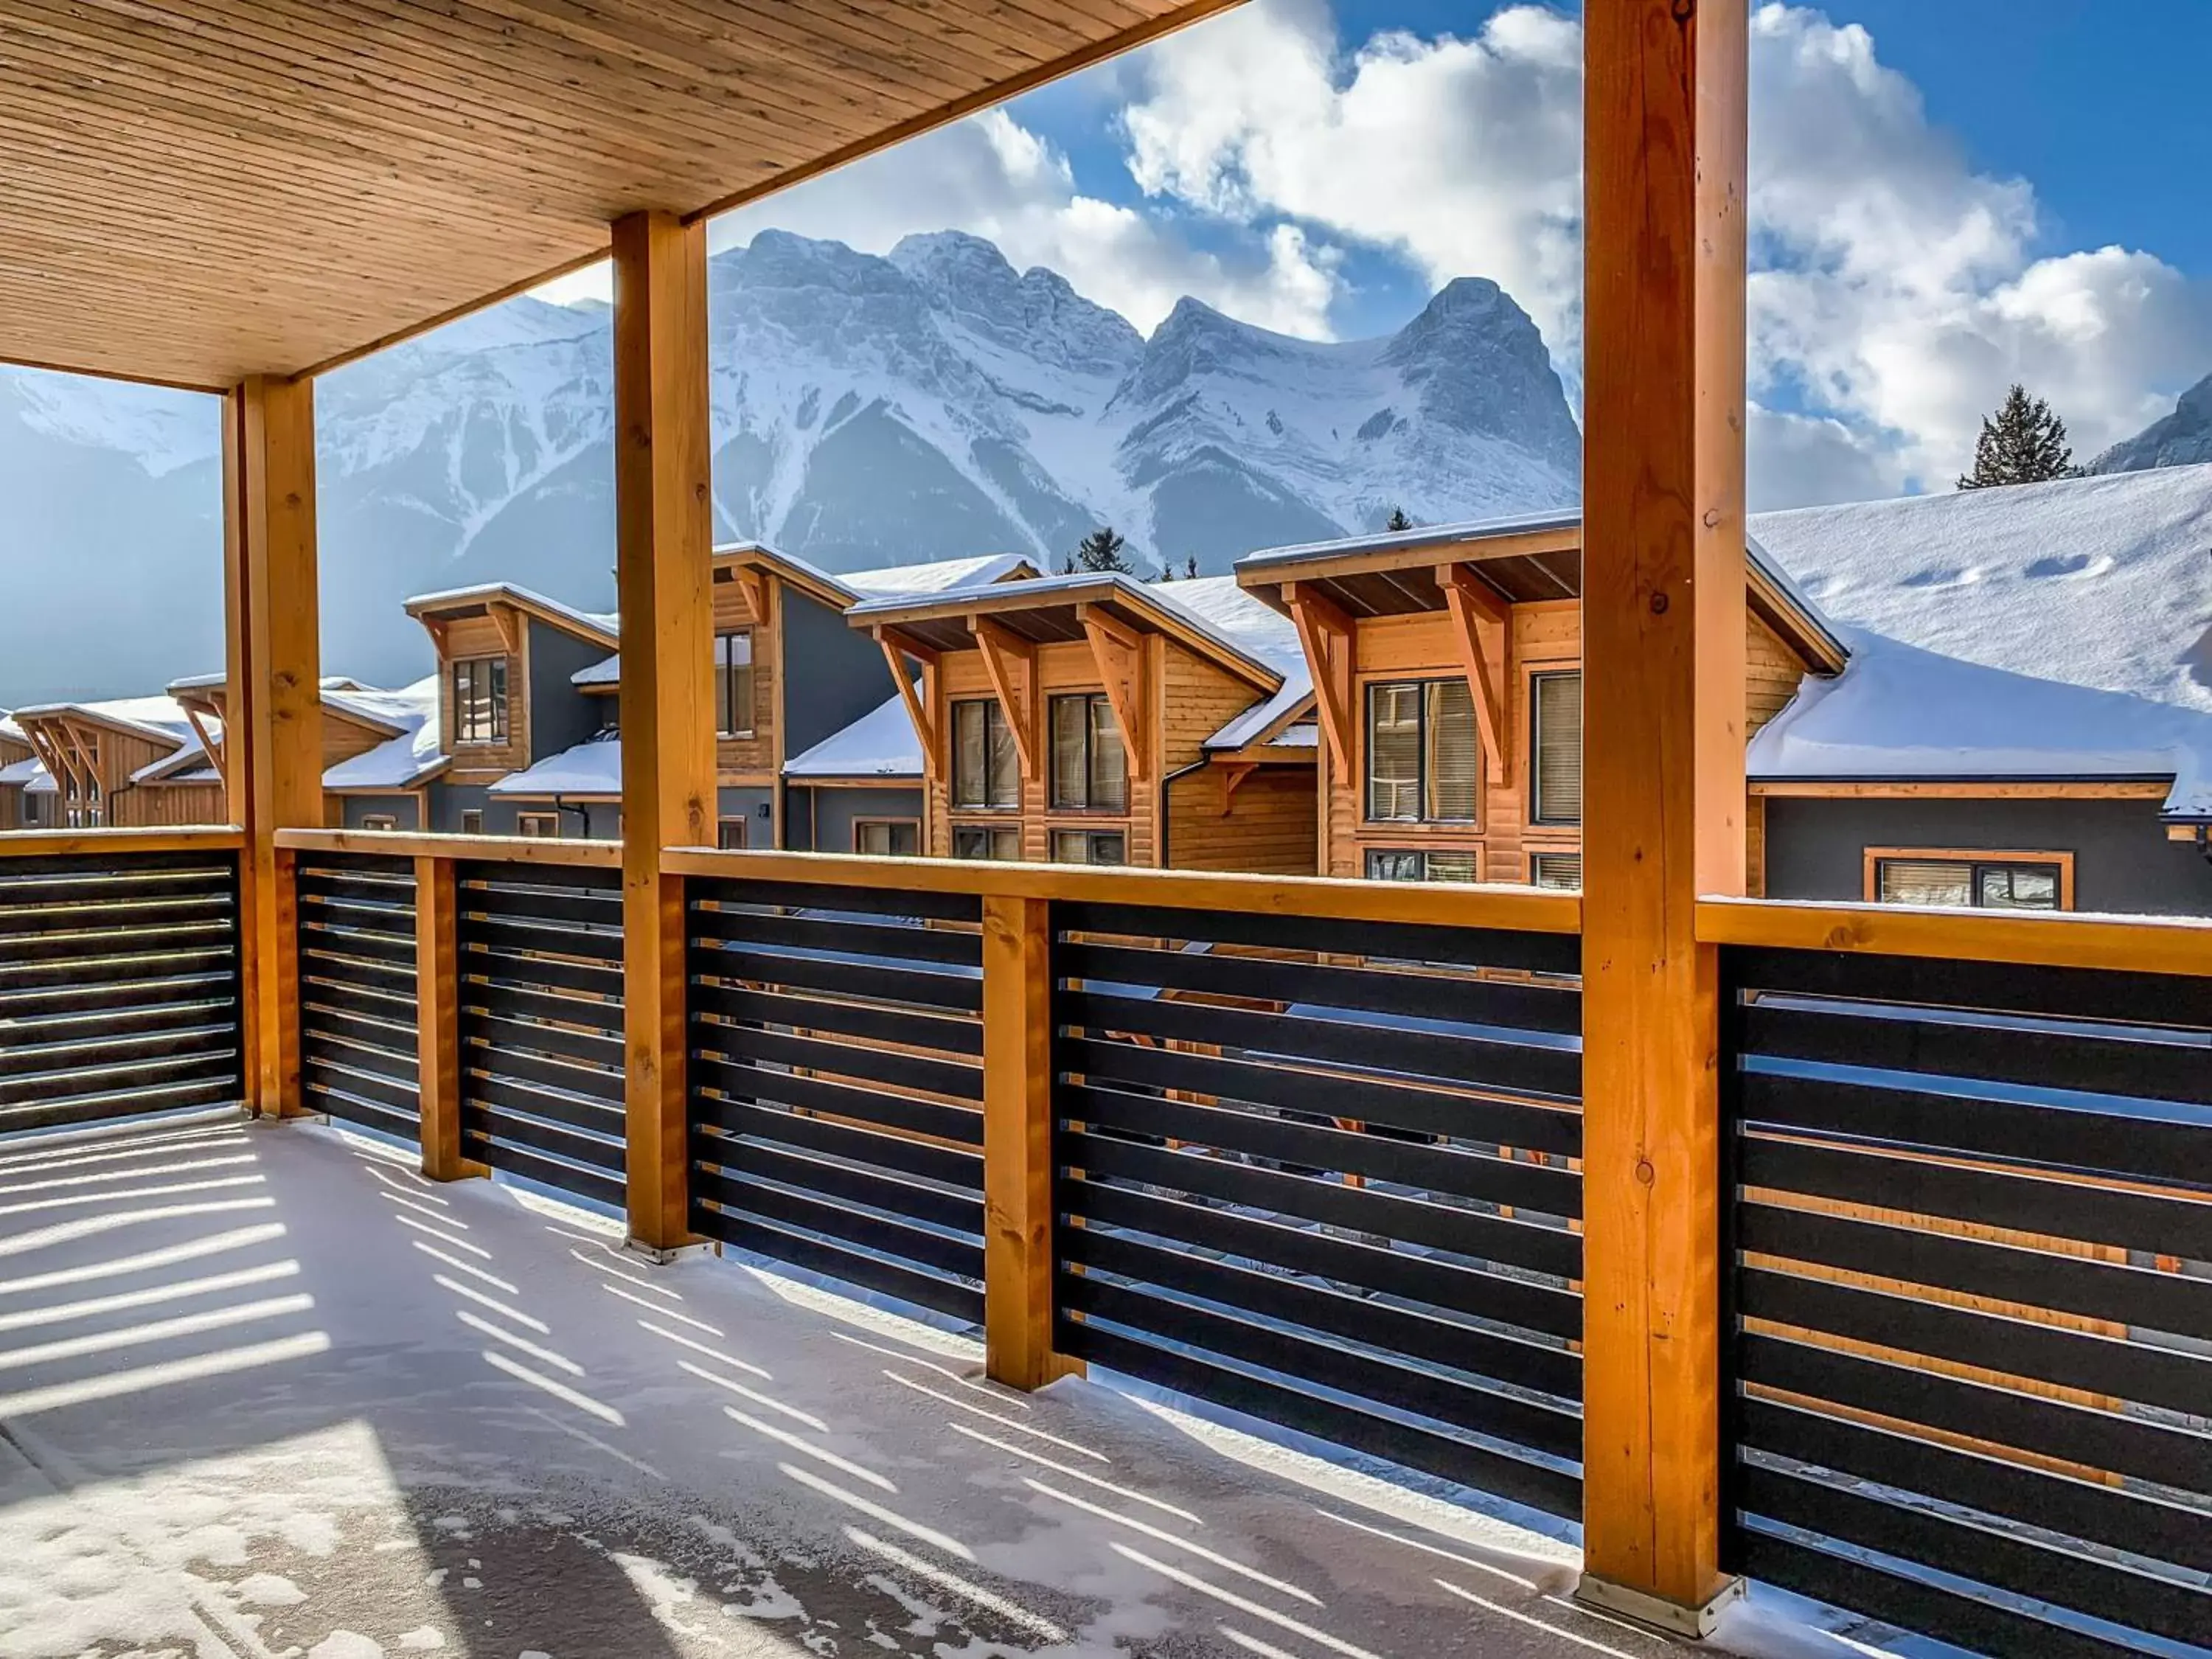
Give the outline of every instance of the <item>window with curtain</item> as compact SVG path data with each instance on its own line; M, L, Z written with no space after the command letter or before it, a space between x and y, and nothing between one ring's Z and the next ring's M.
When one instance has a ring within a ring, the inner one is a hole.
M1052 836L1053 860L1059 863L1118 866L1127 863L1125 835L1119 831L1057 830Z
M453 665L453 695L455 741L460 743L499 744L508 738L507 660L504 656L458 659Z
M1883 903L2055 911L2063 908L2064 872L2059 862L1978 860L1966 854L1956 859L1885 858L1876 860L1876 897Z
M1366 736L1367 818L1379 821L1474 823L1478 817L1481 757L1472 695L1463 677L1375 684L1368 687Z
M717 695L717 732L723 737L750 737L755 732L755 687L751 630L746 629L718 635L714 641Z
M1127 753L1109 699L1103 694L1053 696L1048 704L1052 748L1050 805L1054 810L1126 811L1127 806Z
M1383 881L1474 883L1479 879L1477 854L1469 850L1370 849L1366 854L1365 867L1368 879Z
M1019 755L1002 710L994 698L957 701L953 705L954 766L953 805L963 809L1018 810L1020 804Z
M954 858L963 860L999 861L1018 861L1021 856L1020 833L1013 828L984 825L954 825L952 833Z
M854 853L863 855L887 857L919 856L919 823L914 820L857 820L854 825Z
M1532 748L1532 817L1540 823L1579 823L1582 817L1582 674L1577 671L1537 674L1532 678L1533 737Z

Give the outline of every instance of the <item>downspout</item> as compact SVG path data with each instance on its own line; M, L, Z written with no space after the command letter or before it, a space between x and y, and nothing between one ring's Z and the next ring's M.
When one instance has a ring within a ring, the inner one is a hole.
M590 840L589 816L587 805L568 802L560 794L556 793L550 799L556 811L572 811L577 815L581 833L579 838Z
M1206 768L1210 763L1210 757L1202 757L1198 761L1168 774L1162 778L1159 787L1158 808L1159 830L1158 868L1170 868L1170 791L1175 782Z

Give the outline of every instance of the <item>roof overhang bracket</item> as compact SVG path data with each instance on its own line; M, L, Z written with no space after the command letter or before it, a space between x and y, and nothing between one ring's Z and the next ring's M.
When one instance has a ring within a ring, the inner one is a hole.
M1015 740L1021 774L1025 783L1036 781L1037 677L1034 647L999 621L988 616L972 615L968 619L994 691Z
M880 647L901 699L907 710L921 745L925 781L933 780L939 772L939 750L932 712L935 708L939 659L936 651L916 644L891 630L878 626L872 631ZM906 661L910 656L921 665L923 680L921 693L918 697Z
M1436 580L1444 595L1480 726L1488 781L1502 786L1509 774L1508 726L1504 717L1503 662L1510 643L1510 611L1491 587L1463 563L1439 566ZM1499 629L1498 648L1493 658L1481 637L1485 624Z
M1349 781L1352 776L1350 738L1353 684L1357 671L1356 633L1351 618L1334 602L1317 591L1294 581L1284 584L1281 593L1296 627L1315 690L1316 708L1325 739L1340 775Z
M1078 619L1084 629L1103 687L1121 730L1133 781L1142 782L1153 776L1149 711L1143 637L1120 621L1090 604L1077 606Z

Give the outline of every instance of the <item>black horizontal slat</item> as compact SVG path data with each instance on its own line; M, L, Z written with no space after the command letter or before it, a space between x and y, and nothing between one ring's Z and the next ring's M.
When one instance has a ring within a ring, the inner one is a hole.
M85 961L121 961L168 953L230 947L238 935L234 921L219 921L106 928L95 932L21 936L10 942L13 953L34 957L39 963ZM13 972L20 964L10 963L0 965Z
M1926 1231L1909 1227L1759 1203L1740 1206L1737 1242L1747 1251L1836 1267L1911 1284L2194 1337L2212 1339L2212 1282L2146 1267Z
M416 915L411 893L344 891L317 892L303 890L298 896L299 912L303 920L312 920L337 928L356 929L392 938L413 938Z
M1930 1370L1749 1331L1740 1335L1742 1379L1792 1394L1984 1441L2033 1455L2212 1496L2212 1437L2129 1415L1941 1375Z
M751 1176L840 1202L866 1206L896 1217L930 1223L980 1237L983 1230L984 1204L980 1194L952 1192L890 1174L860 1168L754 1140L720 1138L692 1143L694 1156L730 1175ZM711 1160L702 1149L712 1146Z
M411 1006L395 1004L388 1014L365 1015L334 1006L323 999L322 988L310 987L302 990L301 1018L303 1030L410 1054L420 1048L417 1030L411 1018L400 1018L413 1012Z
M2138 1651L1895 1571L1753 1529L1742 1535L1735 1566L1748 1577L1809 1597L1872 1615L1886 1623L1929 1633L1971 1650L1993 1655L2033 1656L2035 1659L2112 1659Z
M1571 1218L1581 1215L1580 1173L1376 1134L1294 1121L1285 1117L1077 1084L1064 1084L1058 1092L1059 1111L1083 1121L1086 1127L1208 1146L1287 1164L1351 1174Z
M579 889L619 893L619 873L614 869L581 865L541 863L523 860L468 860L457 864L457 880L511 890L521 886L559 890Z
M456 889L455 912L467 922L489 918L608 929L619 934L623 916L619 888L540 892L499 885L464 884Z
M299 933L302 950L326 953L331 956L380 962L412 972L417 959L417 943L413 934L385 933L352 927L332 927L312 918L303 918Z
M1910 1018L1910 1011L1884 1008L1856 1012L1849 1003L1809 1009L1759 1000L1743 1010L1744 1051L1765 1056L2151 1098L2212 1104L2212 1047L2203 1042L2157 1041L2129 1028L2107 1028L2112 1035L2099 1036L2023 1028L2019 1023L1974 1024L1951 1018Z
M305 979L300 990L302 1000L344 1016L397 1025L419 1018L419 1000L411 987L404 990L368 986L356 978L340 980L319 973Z
M334 1118L355 1122L403 1139L417 1139L420 1133L419 1109L413 1106L399 1110L371 1099L362 1094L312 1076L303 1080L310 1105Z
M64 1072L78 1066L100 1066L122 1062L150 1061L169 1056L189 1056L204 1053L211 1047L233 1048L239 1042L235 1018L203 1018L198 1023L161 1032L111 1032L69 1039L21 1043L12 1042L5 1028L0 1026L0 1078Z
M470 979L460 994L464 1005L488 1013L520 1018L560 1022L618 1034L623 1030L623 1008L622 1003L543 988L530 983L501 980Z
M912 1097L715 1058L696 1050L692 1057L694 1085L714 1087L739 1100L758 1100L933 1137L980 1150L983 1133L980 1109Z
M2112 1486L2077 1480L1778 1402L1750 1397L1739 1403L1745 1446L1951 1503L2196 1571L2212 1571L2212 1514L2136 1495Z
M1164 1049L1100 1039L1062 1037L1055 1044L1055 1062L1064 1073L1206 1095L1256 1105L1567 1156L1580 1156L1582 1129L1579 1110L1498 1100L1366 1078L1334 1074L1306 1067Z
M918 963L901 965L820 957L794 956L770 946L732 945L693 939L690 972L695 976L776 985L834 994L854 995L971 1013L980 1013L981 997L981 974Z
M412 1003L418 994L416 975L411 963L404 967L395 963L374 962L333 954L302 945L298 967L303 984L325 983L364 990Z
M144 924L228 923L235 908L227 891L198 895L178 895L82 902L69 904L10 905L0 901L0 937L131 927ZM24 948L14 943L8 949Z
M626 1138L626 1118L622 1106L616 1103L579 1097L506 1079L471 1076L465 1079L464 1096L465 1103L544 1119L619 1142Z
M333 1063L413 1084L418 1080L418 1054L414 1050L344 1040L330 1032L314 1030L312 1026L302 1029L302 1046L322 1054Z
M2142 1404L2197 1414L2212 1397L2212 1361L2118 1339L1759 1268L1739 1269L1739 1308L1746 1317L1771 1321Z
M908 1137L695 1092L690 1107L693 1155L711 1163L725 1161L727 1137L707 1133L709 1127L793 1146L981 1192L983 1170L978 1153L929 1144Z
M1102 933L1359 956L1401 963L1424 963L1576 975L1581 971L1581 947L1578 935L1274 915L1258 913L1061 902L1054 903L1054 925L1062 933Z
M2118 1109L2081 1109L1753 1071L1741 1077L1743 1119L1781 1127L1919 1146L1930 1150L1988 1153L1998 1158L2185 1184L2203 1184L2212 1164L2212 1126L2160 1119Z
M1581 1514L1581 1482L1575 1474L1480 1446L1462 1437L1407 1423L1319 1398L1285 1382L1269 1380L1079 1322L1063 1320L1054 1343L1060 1351L1166 1389L1203 1397L1261 1419L1273 1422L1562 1516L1577 1519Z
M694 1023L690 1034L694 1045L705 1050L769 1064L817 1070L837 1077L969 1100L981 1100L982 1073L979 1066L846 1042L739 1027Z
M234 939L217 948L179 951L156 950L86 960L56 960L41 955L31 960L0 963L0 1010L13 1008L15 992L40 993L80 987L99 988L205 974L229 975L234 971L236 955Z
M1161 988L1249 1000L1311 1004L1350 1010L1571 1035L1582 1030L1579 990L1551 983L1479 979L1463 972L1391 971L1384 968L1358 968L1223 951L1146 948L1070 939L1058 945L1054 970L1064 978Z
M404 1116L411 1122L420 1121L420 1095L410 1080L398 1080L358 1070L326 1056L310 1054L303 1058L303 1081L310 1093L319 1097L342 1095L368 1103L391 1115Z
M1727 952L1730 983L1759 991L1863 999L1887 1005L1911 1004L2075 1020L2104 1020L2184 1029L2207 1025L2205 982L2200 977L1945 958L1884 956L1863 952L1735 947Z
M460 1054L465 1079L478 1072L521 1080L617 1103L624 1099L625 1075L562 1059L468 1042L465 1037Z
M860 1212L833 1203L731 1178L711 1169L692 1167L693 1196L712 1200L725 1208L842 1242L883 1255L979 1280L984 1269L981 1243L955 1238L890 1218Z
M234 996L237 981L227 961L218 971L189 973L118 981L95 977L82 984L36 987L0 993L0 1020L9 1021L117 1012L133 1012L201 1003L214 996L228 999Z
M368 881L395 881L411 885L415 870L411 858L389 854L349 853L342 855L309 854L302 855L296 868L302 878Z
M1796 1528L1869 1548L1899 1559L1929 1564L1953 1576L2180 1641L2202 1644L2212 1638L2212 1593L2013 1534L1855 1491L1834 1480L1753 1464L1739 1470L1740 1498L1745 1510Z
M2158 1196L2111 1185L2099 1185L1887 1155L1877 1149L1839 1149L1753 1134L1741 1143L1740 1176L1743 1184L2080 1241L2212 1261L2212 1202Z
M235 897L235 871L226 867L202 867L98 876L80 869L40 876L21 875L0 876L0 909L64 904L94 904L143 900L209 896Z
M625 1064L625 1048L621 1036L604 1030L588 1031L559 1027L504 1015L488 999L497 988L471 985L464 988L461 1010L464 1039L474 1038L500 1050L520 1050L560 1056L619 1070Z
M44 1043L156 1033L210 1023L237 1023L237 1001L222 981L204 987L203 994L191 1000L157 1002L139 1006L102 1009L77 1012L57 1012L27 1018L0 1015L0 1042Z
M0 1079L0 1107L169 1085L215 1080L236 1073L239 1064L239 1036L234 1030L197 1040L188 1052L153 1058L142 1057L53 1068L43 1073Z
M45 1099L21 1105L0 1108L0 1134L20 1130L42 1129L199 1106L237 1103L242 1092L242 1078L235 1069L227 1077L200 1079L179 1079L149 1087L115 1091L63 1099Z
M882 1259L763 1223L752 1217L694 1200L690 1223L696 1232L825 1276L840 1279L972 1323L981 1323L984 1312L983 1291L923 1270Z
M527 981L544 988L599 995L619 1006L623 999L623 983L620 962L584 962L556 960L542 956L528 956L505 948L494 949L482 940L462 939L459 968L465 981Z
M1244 1206L1568 1279L1580 1276L1582 1241L1572 1232L1382 1193L1319 1178L1267 1170L1190 1152L1173 1152L1086 1133L1062 1131L1054 1156L1092 1177L1104 1176L1207 1197ZM1567 1291L1516 1280L1501 1298L1521 1308L1520 1316L1494 1315L1561 1336L1578 1337L1581 1330L1579 1299Z
M620 1175L624 1170L624 1146L576 1132L560 1125L525 1117L503 1110L489 1109L474 1101L465 1100L460 1115L464 1136L481 1136L494 1144L518 1146Z
M1062 1183L1061 1203L1086 1222L1148 1233L1174 1245L1208 1250L1504 1324L1535 1330L1521 1314L1518 1293L1526 1286L1495 1274L1399 1250L1130 1189L1072 1179ZM1573 1352L1531 1342L1485 1353L1482 1374L1562 1397L1580 1397L1581 1361ZM1573 1331L1561 1334L1565 1340L1580 1339L1579 1304Z
M1582 1060L1578 1052L1437 1032L1239 1010L1180 1001L1063 991L1054 999L1054 1018L1064 1024L1241 1049L1247 1054L1317 1060L1398 1073L1410 1073L1571 1100L1579 1097Z
M805 1030L979 1057L983 1050L981 1021L807 996L791 996L695 981L691 988L690 1007L695 1018L703 1013L717 1014L729 1020L799 1028Z
M623 942L619 935L583 929L572 923L552 920L530 920L520 917L462 915L456 919L462 945L477 943L504 951L532 951L620 964Z
M623 1179L599 1170L570 1165L510 1143L497 1141L465 1129L463 1137L464 1151L469 1157L492 1168L620 1210L626 1206L627 1190Z
M1333 1338L1347 1339L1480 1376L1490 1376L1485 1358L1498 1352L1506 1370L1527 1370L1526 1345L1512 1338L1250 1267L1173 1249L1094 1227L1067 1229L1061 1243L1063 1261L1134 1280L1139 1286L1170 1289ZM1464 1425L1572 1459L1581 1455L1580 1415L1571 1409L1498 1394L1485 1394L1486 1420L1468 1420ZM1117 1320L1157 1331L1166 1329L1159 1321Z
M858 887L842 883L821 884L721 879L690 883L689 891L694 909L727 906L802 909L809 911L848 911L866 915L920 918L951 922L980 923L981 897L972 894L933 893L889 887Z
M914 962L976 968L981 963L981 934L949 929L771 913L702 910L692 912L695 936L718 940L738 941L783 950L808 950L849 957L881 958L890 963Z

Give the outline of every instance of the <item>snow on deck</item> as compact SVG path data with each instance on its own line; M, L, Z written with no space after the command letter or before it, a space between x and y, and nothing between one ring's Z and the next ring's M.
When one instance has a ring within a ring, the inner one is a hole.
M244 1126L228 1117L118 1133L0 1142L0 1647L9 1659L124 1651L356 1659L423 1651L509 1656L1010 1656L1409 1659L1456 1654L1534 1659L1660 1659L1663 1644L1565 1603L1577 1561L1565 1544L1093 1383L1071 1378L1027 1398L979 1380L976 1344L739 1262L702 1254L657 1267L624 1252L612 1223L490 1182L429 1184L403 1151L307 1124Z

